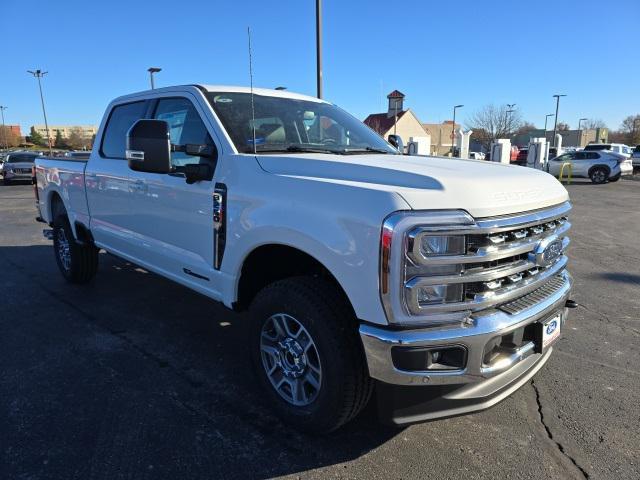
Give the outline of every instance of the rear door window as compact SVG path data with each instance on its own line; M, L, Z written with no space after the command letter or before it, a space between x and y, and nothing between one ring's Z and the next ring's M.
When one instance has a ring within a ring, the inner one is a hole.
M108 158L125 159L126 139L127 132L137 120L144 118L147 107L147 101L140 101L119 105L113 108L111 112L104 131L101 149L101 155Z

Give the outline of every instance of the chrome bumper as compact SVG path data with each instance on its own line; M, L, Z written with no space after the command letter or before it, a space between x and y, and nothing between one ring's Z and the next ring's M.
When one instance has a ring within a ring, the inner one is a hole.
M468 325L451 328L429 328L417 330L392 330L367 324L360 325L360 334L366 356L370 376L387 384L408 386L413 385L445 385L478 382L500 376L525 360L535 363L548 357L549 350L544 353L534 353L534 344L530 343L523 345L497 364L489 366L483 364L484 351L488 343L497 336L503 335L534 322L544 319L554 313L561 312L561 323L563 327L567 315L565 305L569 297L572 285L572 278L566 270L561 273L564 281L561 288L552 295L527 309L512 315L497 309L473 315ZM444 347L449 346L464 346L467 350L467 359L465 368L460 370L426 371L405 371L397 369L394 365L391 353L393 347Z

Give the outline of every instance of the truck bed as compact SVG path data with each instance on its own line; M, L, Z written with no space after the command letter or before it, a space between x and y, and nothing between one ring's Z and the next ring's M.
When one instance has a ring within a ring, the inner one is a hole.
M53 220L53 214L47 206L50 202L51 196L58 194L68 206L68 211L72 225L74 220L88 219L89 215L86 197L85 182L85 169L88 160L63 157L53 157L45 156L35 160L36 170L36 181L38 196L37 202L41 219L50 224Z

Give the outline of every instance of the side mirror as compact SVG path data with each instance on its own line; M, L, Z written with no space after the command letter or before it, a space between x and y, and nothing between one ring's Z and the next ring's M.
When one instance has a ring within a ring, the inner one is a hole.
M402 138L398 135L393 135L393 134L388 136L388 142L399 151L401 152L399 153L404 153L404 148Z
M136 122L129 130L127 134L127 140L126 157L129 166L132 170L144 172L165 174L173 171L171 163L171 150L169 125L166 121L158 120L151 120L143 119Z

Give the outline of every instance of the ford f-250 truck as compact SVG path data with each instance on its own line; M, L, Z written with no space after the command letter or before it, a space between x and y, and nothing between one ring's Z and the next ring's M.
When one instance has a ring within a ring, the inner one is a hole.
M357 416L375 391L382 420L399 425L476 411L494 405L524 384L546 363L565 324L572 281L566 270L570 204L565 188L549 174L531 169L489 162L403 155L355 118L327 101L283 91L220 86L191 85L158 89L120 97L108 105L88 161L45 158L36 160L35 175L39 220L50 224L56 262L67 281L78 283L91 281L97 269L101 249L184 285L235 310L249 309L246 346L268 400L283 420L307 431L328 432Z

